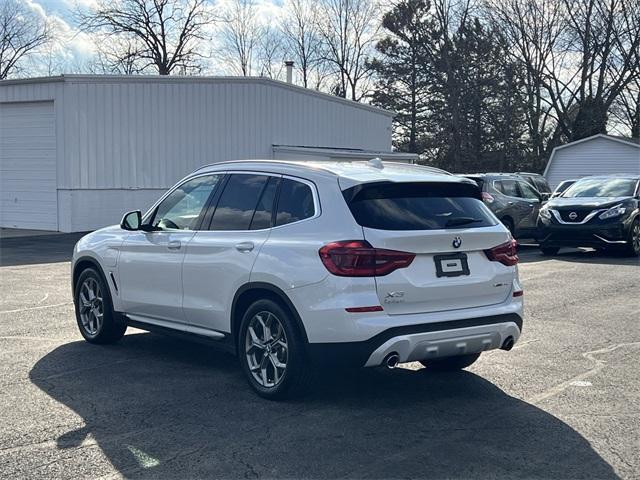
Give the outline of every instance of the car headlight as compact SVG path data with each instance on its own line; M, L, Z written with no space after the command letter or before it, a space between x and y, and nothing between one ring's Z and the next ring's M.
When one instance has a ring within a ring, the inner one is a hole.
M542 218L547 219L551 219L551 212L548 208L544 208L539 211L539 214Z
M613 218L622 215L626 212L626 208L621 205L623 204L620 204L613 207L612 207L599 215L599 218L603 220Z

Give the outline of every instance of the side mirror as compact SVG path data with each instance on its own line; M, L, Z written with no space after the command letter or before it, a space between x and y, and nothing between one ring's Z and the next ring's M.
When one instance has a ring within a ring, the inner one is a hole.
M552 194L550 193L541 193L541 199L542 201L546 201L549 200L552 196Z
M140 210L137 210L126 213L123 217L120 226L122 229L130 231L136 231L141 229L142 219L142 214Z

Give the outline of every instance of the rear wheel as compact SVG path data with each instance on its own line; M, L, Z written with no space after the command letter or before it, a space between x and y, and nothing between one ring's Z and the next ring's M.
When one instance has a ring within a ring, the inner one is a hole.
M559 248L557 247L544 246L540 246L540 249L544 255L549 255L547 256L555 255L559 252Z
M420 361L421 364L431 371L454 371L463 369L472 365L480 356L480 352L475 354L471 354L426 360Z
M627 249L627 253L632 256L640 256L640 218L636 218L636 219L632 225L630 230Z
M127 326L113 310L110 292L102 276L94 268L87 268L80 275L76 284L74 300L77 323L82 336L90 343L101 344L113 343L121 339L126 330Z
M242 369L250 385L258 395L268 399L281 399L292 393L300 393L306 389L310 373L303 340L290 312L271 299L263 299L253 303L244 314L239 331L237 348Z

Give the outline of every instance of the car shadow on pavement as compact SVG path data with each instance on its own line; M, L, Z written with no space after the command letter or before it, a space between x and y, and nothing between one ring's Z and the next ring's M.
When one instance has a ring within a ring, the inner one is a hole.
M606 251L602 252L591 249L575 249L571 248L561 249L557 255L543 255L537 246L519 246L518 252L519 258L519 263L534 263L551 260L576 263L585 263L615 265L640 265L640 259L636 257L630 257L623 252L611 251Z
M127 335L118 345L103 347L77 341L59 347L40 359L30 372L31 382L85 419L85 427L59 435L56 446L67 461L83 458L82 448L95 441L118 472L127 477L307 478L617 478L610 466L592 449L587 440L562 421L532 405L508 395L494 385L471 372L438 374L399 368L391 371L366 370L323 376L309 395L295 401L271 402L253 395L232 357L208 347L154 334Z
M75 243L88 232L81 233L59 234L25 236L6 238L0 237L0 266L14 266L66 262L71 260Z

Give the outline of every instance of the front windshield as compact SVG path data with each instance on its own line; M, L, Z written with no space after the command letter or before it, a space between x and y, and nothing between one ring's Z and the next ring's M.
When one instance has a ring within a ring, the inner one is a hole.
M616 197L633 196L637 183L637 179L623 178L610 178L606 179L600 178L592 178L590 179L583 179L575 183L566 190L562 196L566 198L583 197Z

